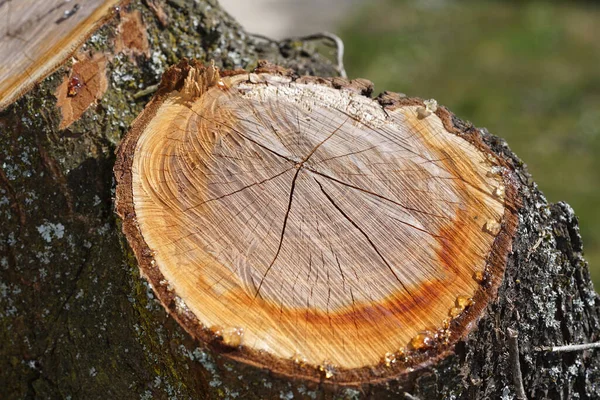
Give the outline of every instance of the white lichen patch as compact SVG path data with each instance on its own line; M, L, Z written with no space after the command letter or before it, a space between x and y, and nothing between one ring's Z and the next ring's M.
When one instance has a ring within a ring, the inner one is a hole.
M184 347L186 346L181 345L180 348L184 354L190 359L200 362L205 369L210 373L211 379L208 385L212 387L217 387L222 385L222 381L218 372L217 365L215 361L210 354L197 347L192 353Z
M180 312L186 313L190 311L187 305L183 299L181 297L177 296L176 296L174 301L175 301L176 306Z
M60 222L55 224L50 222L46 222L36 228L44 240L49 243L54 239L60 239L64 238L65 228Z
M346 400L359 400L361 397L361 393L357 390L350 388L346 388L344 391L344 397L342 397Z
M50 250L46 249L42 252L39 251L34 253L39 262L46 265L50 263L50 257L52 256L52 252Z
M283 400L290 400L294 399L294 395L292 391L291 390L287 392L281 392L279 398Z
M304 386L299 386L297 389L298 393L305 396L315 400L317 396L317 392L315 391L310 391Z
M5 161L1 166L8 180L13 181L17 179L18 177L19 170L17 165L9 164L8 165Z

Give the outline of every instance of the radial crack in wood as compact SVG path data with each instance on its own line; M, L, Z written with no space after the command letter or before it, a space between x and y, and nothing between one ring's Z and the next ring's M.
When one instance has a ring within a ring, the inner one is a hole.
M423 118L423 101L386 94L375 100L365 96L355 83L319 78L297 78L292 72L264 64L256 73L226 72L185 61L167 71L157 95L140 116L120 147L115 172L117 179L117 210L124 221L124 230L141 266L165 307L192 335L225 351L232 358L271 369L277 373L347 383L386 379L432 363L449 352L475 325L500 283L516 223L515 184L510 169L481 142L477 130L454 127L451 114L440 106Z

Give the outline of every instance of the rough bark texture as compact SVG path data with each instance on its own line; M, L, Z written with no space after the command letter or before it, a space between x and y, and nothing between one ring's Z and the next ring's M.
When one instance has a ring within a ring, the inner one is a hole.
M86 110L81 118L63 131L58 128L62 118L54 93L72 67L67 64L0 115L0 379L3 398L201 398L397 398L406 392L423 399L450 398L515 398L515 389L507 344L507 328L519 330L520 359L526 393L531 398L600 398L600 358L595 351L550 354L536 350L538 346L600 341L600 301L593 289L582 253L582 244L574 214L567 204L549 205L518 160L503 141L481 130L482 137L497 152L512 161L524 186L518 231L498 298L473 333L456 347L456 355L425 371L415 371L412 385L401 387L393 383L345 389L328 383L307 385L273 376L267 371L238 364L213 353L188 337L153 297L151 288L140 278L133 256L122 238L112 205L114 150L124 132L149 98L133 95L158 81L163 70L183 57L211 60L226 68L252 68L260 57L294 68L302 73L326 76L336 74L330 62L298 43L280 48L271 43L255 43L212 1L132 1L131 7L140 10L148 32L149 52L114 55L107 64L108 88L99 102ZM84 50L112 54L119 21L116 17L87 41ZM155 11L157 3L168 17L166 27L162 13Z

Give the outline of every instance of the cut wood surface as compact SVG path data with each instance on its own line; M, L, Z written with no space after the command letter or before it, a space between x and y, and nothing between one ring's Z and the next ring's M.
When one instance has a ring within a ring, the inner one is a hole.
M458 135L449 125L449 115L433 101L424 102L389 94L378 102L360 93L370 86L365 80L335 81L313 78L294 79L291 73L269 65L252 74L240 72L221 78L216 68L184 63L168 72L159 96L144 111L122 145L116 170L118 179L117 206L126 223L125 230L143 268L164 303L195 336L233 348L229 355L268 367L278 372L333 377L338 381L355 380L373 367L384 367L390 376L433 358L468 331L500 281L515 224L514 192L508 171L489 150Z
M52 72L74 52L106 19L112 15L111 8L122 2L121 0L84 0L73 2L66 0L0 0L0 57L0 111L5 108L33 85Z

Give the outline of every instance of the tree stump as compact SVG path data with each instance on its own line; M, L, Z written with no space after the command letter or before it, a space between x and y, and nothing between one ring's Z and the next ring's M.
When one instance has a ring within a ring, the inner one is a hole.
M372 85L364 80L348 82L306 77L296 79L294 72L263 64L255 73L233 72L221 78L218 69L185 62L167 71L157 97L147 106L121 145L115 170L118 182L116 198L118 212L125 222L124 230L142 268L164 306L195 338L229 347L228 357L262 366L291 377L326 378L341 383L380 380L432 362L447 351L474 326L501 281L516 225L516 193L519 187L510 169L474 135L453 128L450 114L432 102L423 102L389 93L376 100L367 97Z
M600 341L600 304L591 284L573 211L564 203L549 205L505 142L461 120L434 103L386 92L372 100L368 81L310 77L335 75L335 67L303 41L266 42L251 38L212 1L132 1L128 5L89 1L52 9L43 32L82 32L73 43L57 47L62 55L52 61L37 49L20 87L0 88L0 191L0 377L3 398L421 398L599 398L600 358L594 350L560 353L544 350L545 346ZM11 23L0 43L11 43L24 29ZM216 67L181 61L185 57L214 62ZM297 72L258 63L260 57ZM163 75L163 81L152 101L149 96ZM123 136L118 158L113 155ZM13 0L0 7L17 7Z

